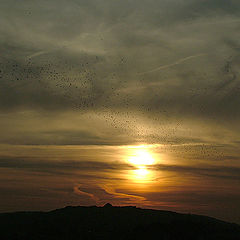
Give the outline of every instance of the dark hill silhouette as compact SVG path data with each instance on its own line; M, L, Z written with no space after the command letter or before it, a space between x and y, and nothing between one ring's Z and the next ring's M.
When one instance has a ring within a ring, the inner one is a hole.
M5 213L0 214L0 239L9 240L69 240L94 239L99 240L104 239L124 239L129 240L152 239L175 240L240 240L240 225L229 223L212 218L203 216L188 214L182 214L166 211L143 209L129 206L125 207L115 207L108 203L104 207L98 207L94 206L88 207L73 207L69 206L64 208L48 212L27 212Z

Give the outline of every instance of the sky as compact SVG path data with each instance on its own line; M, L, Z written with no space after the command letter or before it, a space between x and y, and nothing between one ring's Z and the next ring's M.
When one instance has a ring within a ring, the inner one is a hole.
M0 0L0 7L0 212L31 210L49 210L70 205L102 205L108 202L114 205L126 205L208 215L229 221L240 223L240 77L240 3L236 0L88 0L21 0Z

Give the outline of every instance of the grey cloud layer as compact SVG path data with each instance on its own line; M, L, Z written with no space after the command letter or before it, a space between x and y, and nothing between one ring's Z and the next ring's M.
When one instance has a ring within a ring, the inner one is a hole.
M104 162L88 161L83 159L80 161L71 161L67 160L63 161L58 161L38 159L20 158L5 158L1 157L0 162L0 168L14 169L19 170L26 170L32 172L44 173L48 173L60 175L64 176L65 174L74 176L75 175L79 175L81 178L81 175L91 178L91 174L95 172L111 172L116 173L120 171L124 171L136 169L137 168L127 163L123 163L111 162L113 163ZM194 167L181 165L158 164L148 168L151 170L162 172L175 172L179 176L184 175L185 177L194 176L202 176L212 178L240 181L240 167L213 166L209 165L208 166L198 165ZM101 176L94 176L94 178L101 178Z
M2 112L21 111L27 109L41 111L54 112L74 111L89 112L93 111L101 113L107 110L109 121L115 126L119 126L121 122L114 122L115 115L119 113L127 113L134 117L136 113L142 113L148 119L164 125L168 122L184 124L186 119L205 121L210 125L214 122L218 122L233 131L237 132L240 113L239 54L240 46L238 29L240 25L240 4L236 1L213 0L209 1L186 0L182 1L158 1L154 0L148 1L45 1L37 2L27 1L17 2L12 0L0 2L1 15L0 28L0 87L2 91L0 95L0 108ZM232 126L227 126L230 121Z

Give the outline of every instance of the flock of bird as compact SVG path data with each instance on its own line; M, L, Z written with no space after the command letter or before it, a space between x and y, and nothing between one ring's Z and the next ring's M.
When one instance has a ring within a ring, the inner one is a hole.
M154 143L158 141L167 142L174 145L174 137L181 128L181 121L175 121L171 115L171 111L164 107L160 104L156 103L154 107L149 104L149 99L159 101L160 97L157 89L151 89L152 94L147 96L141 95L139 100L137 93L129 87L129 81L123 73L124 71L128 71L128 63L127 59L123 57L107 60L100 56L89 56L84 54L73 61L70 57L65 58L60 54L53 57L47 52L42 52L34 54L24 59L17 60L2 58L0 62L0 78L2 86L16 94L16 104L30 94L31 96L26 104L31 104L36 107L41 103L40 99L45 97L55 103L45 102L43 108L55 104L56 109L68 108L80 111L81 113L91 111L105 119L106 123L115 129L115 134L128 134L130 138L136 137L139 141L146 140L150 143ZM232 77L231 81L235 81L237 77L235 73L232 73L231 64L229 60L225 66L224 71ZM208 91L206 87L203 89L191 89L190 99ZM137 85L143 88L147 74L152 72L141 73L138 77ZM202 152L209 157L212 152L219 152L219 149L210 150L202 144ZM169 65L170 67L192 58L203 56L203 54L189 57ZM159 136L154 130L149 131L148 126L152 125L160 132ZM141 125L141 119L146 119L147 124ZM204 104L196 111L204 111ZM190 101L190 105L194 108L194 101ZM165 125L166 121L170 128L166 129ZM146 97L146 99L140 99Z

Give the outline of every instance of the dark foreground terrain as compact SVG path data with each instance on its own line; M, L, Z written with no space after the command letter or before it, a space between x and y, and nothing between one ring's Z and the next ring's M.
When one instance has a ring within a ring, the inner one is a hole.
M57 240L94 239L98 240L103 239L138 239L188 240L213 239L222 240L226 239L231 240L240 240L240 226L236 224L227 223L210 217L186 214L179 214L174 212L142 209L133 207L113 207L108 204L103 207L68 207L48 212L28 212L6 213L0 214L0 239L7 240L17 239L26 240Z

